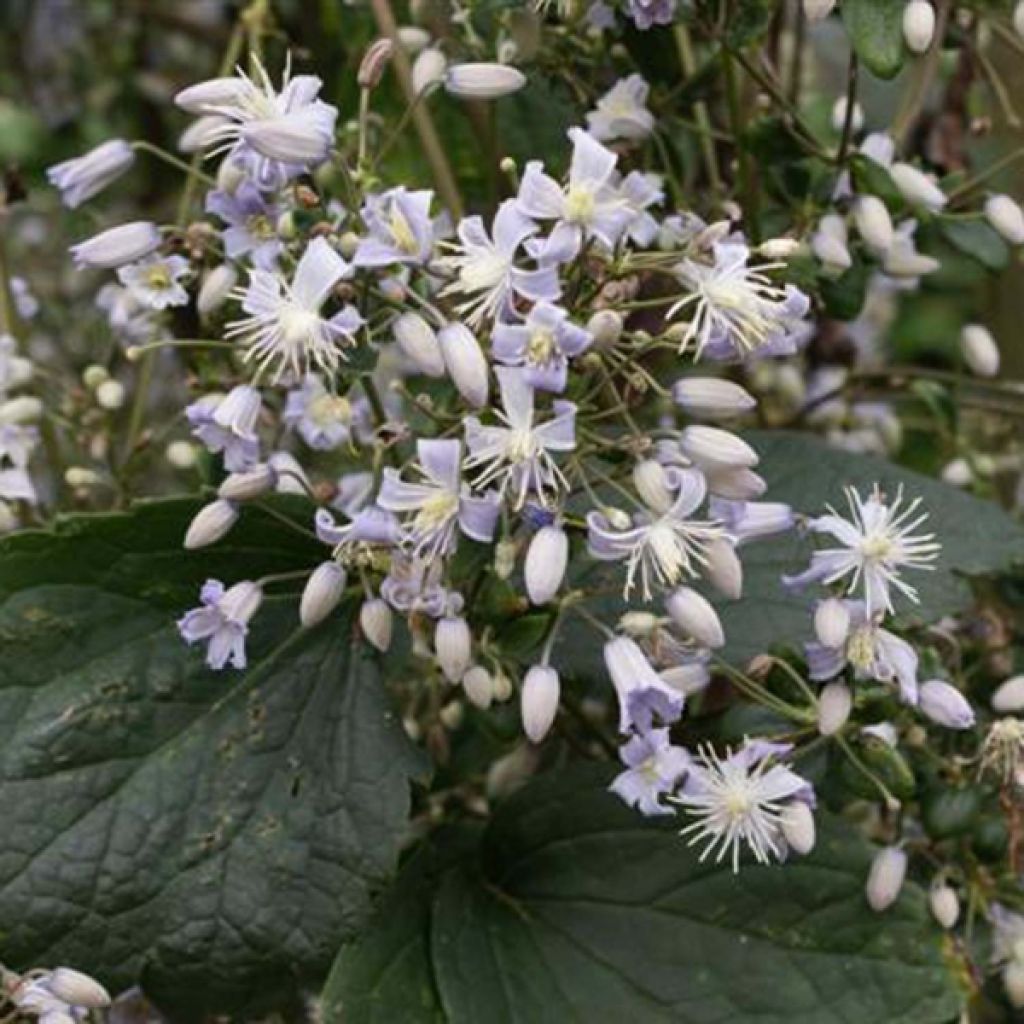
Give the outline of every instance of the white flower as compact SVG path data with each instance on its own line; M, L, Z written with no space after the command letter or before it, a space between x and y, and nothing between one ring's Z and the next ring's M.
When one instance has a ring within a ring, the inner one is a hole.
M934 36L936 24L936 15L930 0L911 0L906 5L903 12L902 23L903 36L909 50L916 54L921 54L928 50Z
M520 508L532 492L543 505L547 503L550 492L568 488L568 483L555 461L552 453L572 451L575 447L575 407L573 403L557 400L552 403L554 418L535 425L534 391L526 382L522 368L498 367L495 372L498 377L504 411L494 410L502 425L481 424L475 415L465 419L465 434L469 455L465 463L466 468L480 470L474 485L479 488L497 482L500 494L512 490L514 507Z
M453 95L463 98L481 100L492 100L518 91L526 85L526 77L517 69L503 64L480 62L478 63L463 63L449 67L444 76L444 85L446 90Z
M144 221L134 221L106 230L71 247L70 251L77 267L113 269L136 261L148 255L160 245L161 238L159 230L154 223Z
M815 232L811 238L811 249L818 260L833 274L839 274L852 267L852 258L848 246L848 235L845 221L838 214L826 214L821 219Z
M237 507L233 502L223 499L218 499L213 502L203 506L190 523L182 545L188 550L193 550L213 544L223 538L237 522L239 515Z
M699 819L681 830L680 834L691 837L689 845L705 844L699 860L713 856L717 863L730 856L734 873L738 871L741 846L748 845L758 863L769 863L772 858L781 859L785 850L782 832L783 815L793 798L807 798L812 790L808 782L775 759L789 750L788 745L748 740L735 754L730 748L723 759L708 747L702 747L691 765L679 794L671 799Z
M297 377L318 368L332 378L344 358L343 345L354 343L354 333L362 324L362 319L354 306L347 306L328 320L321 315L321 308L335 285L351 273L351 267L319 236L308 245L297 265L290 284L278 274L254 268L250 270L250 282L247 289L238 293L248 317L227 325L226 336L239 339L247 347L245 361L255 360L260 372L277 363L272 379L276 383L286 371Z
M649 136L654 130L654 119L646 104L650 89L648 84L640 74L633 74L616 82L614 86L597 101L596 109L586 114L589 133L596 139L603 142L619 139L640 140Z
M867 618L880 611L893 612L890 588L894 587L913 601L918 601L916 589L899 578L903 568L932 569L941 547L932 534L914 533L928 517L927 512L914 517L922 499L917 498L902 508L902 487L890 505L876 485L875 490L864 500L853 487L845 488L852 519L843 519L829 506L829 514L809 521L809 527L813 532L832 536L844 546L814 551L809 569L797 576L784 578L788 585L797 586L819 580L827 585L845 579L845 593L850 594L863 586Z
M48 180L60 190L63 202L70 208L75 208L104 189L131 167L134 161L134 151L128 143L119 139L114 139L100 145L81 156L52 166L46 172Z
M178 255L162 256L154 255L136 263L118 269L118 278L140 305L156 310L183 305L188 302L188 294L179 280L189 272L189 261Z

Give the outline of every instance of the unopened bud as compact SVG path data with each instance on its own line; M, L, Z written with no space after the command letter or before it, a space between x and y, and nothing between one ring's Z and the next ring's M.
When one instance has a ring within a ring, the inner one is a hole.
M318 566L309 577L302 595L299 612L302 625L307 628L317 625L329 616L339 603L343 595L347 578L345 570L335 561L327 561Z
M999 233L1004 239L1012 245L1024 245L1024 212L1019 204L1008 196L999 194L991 196L986 202L984 208L985 215L991 227Z
M1024 675L1017 675L1005 681L996 689L991 698L991 706L997 713L1015 713L1024 711Z
M435 378L443 377L445 373L445 362L436 332L423 317L414 312L406 312L397 318L392 326L394 336L403 353L420 373Z
M15 425L24 425L38 422L43 416L43 404L41 400L33 396L24 395L9 400L0 405L0 426Z
M838 132L842 131L847 118L848 106L847 96L843 95L838 98L833 105L831 118L833 129ZM850 117L852 130L855 134L860 132L864 125L864 114L861 105L855 100Z
M357 72L357 84L364 89L372 89L378 85L393 54L394 44L390 38L380 38L371 43L365 52Z
M103 482L103 477L96 471L86 467L72 466L65 469L64 479L68 486L74 489L79 490L97 486Z
M517 69L506 65L493 63L465 63L451 66L445 74L444 83L446 90L453 95L466 99L487 100L495 99L518 91L526 85L526 77Z
M708 543L705 549L706 558L705 573L708 579L717 590L729 599L737 600L742 596L743 576L742 565L732 544L723 538L717 538Z
M494 572L499 579L506 580L510 578L515 568L517 545L515 541L508 539L504 539L495 544L494 565Z
M730 418L756 408L756 399L740 385L726 379L706 377L689 377L678 380L672 388L673 399L685 412L694 417L716 420Z
M530 543L525 559L524 572L527 593L533 605L543 605L552 600L560 587L564 578L568 562L569 544L567 535L561 527L549 524L537 531Z
M100 384L109 379L110 374L106 368L100 365L95 364L91 364L82 372L82 380L85 387L93 392Z
M828 684L822 689L818 702L817 721L819 733L824 736L830 736L839 732L848 721L852 706L852 695L850 689L842 682L833 682Z
M616 310L604 309L592 314L587 323L586 328L593 337L595 347L599 349L612 347L621 337L623 327L623 318Z
M617 626L620 631L633 638L644 638L651 637L659 627L660 621L658 617L650 612L634 611L629 611L620 616Z
M438 335L441 353L449 375L462 397L472 406L480 408L487 404L489 393L489 382L487 361L477 340L466 326L453 322L441 330Z
M434 47L430 47L419 53L412 65L411 74L414 91L417 95L443 82L447 68L447 60L442 51Z
M208 317L224 304L238 280L237 270L231 264L221 264L208 272L205 276L197 297L197 310L201 317Z
M534 665L527 673L523 683L521 698L521 711L524 730L531 742L538 743L542 741L550 729L556 716L560 694L560 682L557 672L548 665Z
M861 196L854 205L853 213L859 234L871 249L881 256L887 254L893 244L894 230L890 214L884 202L875 196Z
M905 163L897 162L889 167L890 174L902 197L911 204L923 207L934 212L941 210L947 202L947 196L931 177L913 166Z
M936 21L935 11L929 0L911 0L906 5L903 12L902 25L904 39L909 50L916 54L922 54L928 50L931 45L935 33Z
M490 707L494 696L493 680L490 673L479 664L468 669L462 678L462 687L471 703L484 710Z
M901 848L890 846L879 850L872 861L866 885L866 898L871 908L876 912L882 912L889 908L898 898L904 882L907 865L907 855Z
M679 442L680 448L689 459L702 469L713 471L738 467L751 468L758 464L759 458L749 444L736 435L719 428L701 425L691 425L682 430Z
M274 490L277 482L277 472L268 464L260 464L246 470L230 474L223 481L218 489L218 497L232 501L243 501L258 498Z
M795 255L802 247L800 240L786 237L777 237L761 243L758 247L758 253L766 259L773 261L784 261Z
M57 967L45 980L45 986L56 998L71 1006L86 1009L102 1009L111 1005L111 997L103 986L91 977L79 971L65 967Z
M196 464L196 448L190 441L179 440L169 443L165 450L165 458L172 467L179 470L191 469Z
M211 545L223 538L238 520L239 513L237 507L229 501L219 499L201 508L188 527L183 544L186 549L192 550Z
M846 605L840 600L836 598L828 598L820 601L815 611L814 622L815 633L818 640L823 646L830 648L839 648L843 646L849 633L850 615Z
M100 384L96 389L95 394L97 404L102 408L109 411L114 411L123 407L126 397L126 391L124 385L116 379L108 379Z
M783 810L780 817L780 824L787 843L798 854L805 855L811 852L816 842L816 831L814 818L812 810L804 801L794 800L787 805Z
M706 474L707 487L710 494L733 501L748 501L759 497L766 491L766 481L753 471L745 468L733 468Z
M386 652L390 647L393 629L393 614L387 602L380 598L365 600L360 610L360 626L365 637L371 645L381 652Z
M947 884L939 882L931 887L929 895L929 904L932 914L941 927L948 930L954 927L959 917L960 908L958 898L954 889Z
M1000 364L1000 353L994 337L988 329L981 325L971 324L963 327L961 333L961 352L966 363L973 373L982 377L993 377L998 373Z
M919 708L926 717L937 724L950 729L961 730L972 728L975 721L975 714L970 704L959 690L943 680L932 679L923 683L919 690Z
M440 619L437 623L434 637L435 655L445 677L452 683L458 683L470 665L471 659L471 634L468 624L463 617L447 616Z
M635 464L633 471L633 483L640 497L649 508L659 516L664 514L671 508L674 498L665 470L655 459L647 459Z
M1012 1006L1017 1009L1024 1008L1024 963L1016 959L1011 961L1003 968L1003 985L1008 999Z
M692 588L683 586L678 588L666 599L665 606L667 613L675 624L683 633L697 641L700 646L708 648L717 648L723 646L725 642L724 631L718 614L705 597Z

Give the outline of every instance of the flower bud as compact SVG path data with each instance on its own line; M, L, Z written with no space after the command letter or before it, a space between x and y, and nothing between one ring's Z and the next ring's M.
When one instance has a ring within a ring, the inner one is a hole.
M673 503L673 494L664 468L655 459L646 459L637 463L633 470L633 483L642 500L658 515L662 515L670 509Z
M1024 964L1017 960L1012 960L1004 967L1002 976L1004 988L1008 999L1012 1006L1019 1009L1024 1007Z
M716 648L723 646L725 642L724 631L718 614L705 597L692 588L683 586L676 589L665 601L665 607L668 614L677 627L688 636L693 638L701 647Z
M100 269L113 269L137 261L152 252L160 245L161 237L156 225L147 221L135 221L118 226L99 233L71 247L70 251L77 268L88 267Z
M761 243L757 249L758 254L771 261L786 261L802 249L802 242L798 239L787 237L776 237Z
M484 710L490 707L494 696L493 680L490 673L480 665L475 665L468 669L462 679L462 685L468 699L476 706Z
M934 212L941 210L947 202L947 196L931 177L910 164L898 162L889 167L890 174L902 197L910 204L920 206Z
M810 807L801 800L794 800L785 806L781 813L780 823L784 837L788 845L797 853L803 855L810 853L816 843L816 831L813 813Z
M929 904L932 914L941 927L948 930L953 928L958 920L960 909L958 897L954 889L947 884L940 882L932 886L929 893Z
M705 575L715 588L726 597L736 601L742 596L743 576L742 565L732 544L724 538L717 538L708 543L705 549L707 560L705 567Z
M370 644L381 652L386 652L391 644L393 628L393 614L387 602L380 598L365 600L361 607L359 620L362 632Z
M206 274L198 294L196 303L198 311L201 317L207 317L214 312L224 304L238 280L237 270L231 264L220 264Z
M329 616L340 602L343 595L347 577L345 570L336 561L328 561L323 563L313 571L308 579L301 598L299 614L302 625L307 628L317 625Z
M908 48L912 53L922 54L928 50L931 45L934 36L936 24L935 10L929 0L912 0L904 6L902 22L903 37Z
M23 395L8 400L0 404L0 425L24 425L38 422L43 416L43 403L38 397Z
M831 118L833 129L839 133L843 130L847 118L848 102L846 95L839 96L833 105ZM862 107L858 102L854 102L851 117L851 128L853 133L859 133L864 125L864 115Z
M959 457L952 460L944 466L940 474L942 481L950 486L961 487L968 487L973 482L973 474L970 464L966 459Z
M521 712L524 730L532 743L540 743L551 728L557 712L560 693L560 682L557 672L548 665L535 665L529 669L524 680L521 695Z
M748 468L756 466L759 461L757 454L748 444L736 435L719 428L700 425L693 425L684 428L680 435L679 445L684 454L700 468L712 471L739 467Z
M627 611L619 618L617 626L620 631L633 638L639 638L651 637L660 626L659 617L649 612L637 611Z
M715 496L735 501L746 501L758 498L765 492L767 485L763 478L751 470L744 468L737 468L708 473L706 477L708 492Z
M119 381L115 379L109 379L104 381L96 388L95 395L97 403L101 408L112 411L122 408L125 402L126 394L125 386Z
M189 470L196 464L196 447L190 442L182 440L176 440L167 445L164 453L168 463L174 468L180 470Z
M892 246L894 234L893 224L888 210L883 201L876 196L861 196L854 205L853 210L854 219L859 233L870 248L880 255L887 253Z
M64 480L69 487L78 490L97 486L103 483L103 477L95 470L80 466L69 466L64 473Z
M984 208L985 215L991 227L999 233L1004 239L1012 245L1024 245L1024 212L1019 204L1007 195L998 194L990 197L986 202Z
M444 79L447 68L447 60L442 51L435 47L430 47L419 53L412 65L411 74L414 92L418 95L427 89L441 83Z
M186 549L193 550L216 543L228 533L239 517L238 508L227 500L219 499L201 508L189 526L183 543Z
M814 622L815 633L818 640L823 646L831 648L839 648L844 645L849 631L850 615L846 606L841 600L834 598L828 598L820 601L815 611Z
M994 711L1001 713L1016 713L1024 710L1024 675L1017 675L1005 681L996 689L991 698L991 705Z
M919 689L919 708L926 717L937 724L950 729L961 730L972 728L975 721L975 714L970 704L959 690L945 681L935 679L924 682Z
M844 683L838 682L833 682L824 686L818 699L817 724L819 733L824 736L834 735L841 730L848 720L852 706L852 693Z
M70 1006L86 1009L103 1009L111 1004L111 997L103 986L91 977L79 971L65 967L58 967L49 974L45 981L46 988L58 999Z
M513 686L512 681L499 667L493 676L493 697L495 701L502 703L508 700L513 694Z
M428 30L415 25L399 26L396 33L399 42L404 49L411 54L419 53L430 43L431 35Z
M726 379L702 377L689 377L678 380L672 388L673 399L686 413L697 418L718 419L729 418L751 410L756 407L756 399L740 385Z
M489 382L487 361L477 340L467 327L460 323L450 323L439 332L438 337L442 356L449 375L462 397L473 407L482 408L487 402L489 394Z
M531 541L525 558L524 571L526 589L530 600L535 605L543 605L552 600L562 583L567 568L569 549L568 536L560 526L548 525L538 530Z
M1012 16L1012 21L1014 29L1020 38L1024 40L1024 0L1018 0L1014 8Z
M433 378L443 377L445 373L445 364L437 334L425 319L415 312L406 312L397 318L392 326L394 336L401 350L420 373Z
M461 98L480 100L490 100L517 92L526 85L526 77L518 69L501 64L491 63L462 63L449 68L445 74L444 83L446 90L450 93Z
M390 38L380 38L371 43L365 52L357 72L357 83L361 89L374 89L380 82L386 68L393 55L394 43Z
M866 885L866 898L871 908L876 912L882 912L889 908L898 898L904 882L907 864L907 855L901 848L890 846L879 850L872 861Z
M604 309L596 312L589 318L586 328L594 339L593 345L598 349L612 347L619 339L623 329L623 320L621 314L611 309Z
M819 21L827 18L834 8L836 4L836 0L803 0L803 12L808 21L813 22Z
M232 501L243 501L258 498L274 490L277 482L277 472L268 464L261 464L244 471L232 473L225 478L218 489L218 497Z
M438 620L435 631L434 642L436 658L447 680L452 683L458 683L470 665L471 659L471 634L468 624L463 617L447 616Z
M815 256L823 265L827 269L835 273L840 273L852 267L852 257L849 251L845 237L841 238L832 233L823 232L819 229L811 238L811 248Z
M62 162L47 169L46 174L49 181L60 190L62 201L70 208L75 208L102 191L133 165L135 157L133 148L125 140L113 139L98 146L79 157Z
M454 731L459 728L464 719L465 713L463 705L459 702L451 702L441 709L438 716L441 723L447 730Z
M1000 364L1000 352L994 337L988 329L981 325L971 324L963 327L961 333L961 352L966 363L972 372L981 377L994 377L998 372Z

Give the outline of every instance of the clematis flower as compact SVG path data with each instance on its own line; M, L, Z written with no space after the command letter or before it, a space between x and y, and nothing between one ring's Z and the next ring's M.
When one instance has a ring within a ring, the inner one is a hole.
M656 671L635 641L628 637L619 636L604 645L605 664L616 690L620 710L619 731L624 734L632 732L647 733L658 720L663 724L669 724L681 717L684 701L684 694L672 686Z
M664 199L661 175L632 170L618 185L618 192L631 215L625 230L626 237L640 247L649 247L657 238L659 226L657 220L647 211L650 207L660 204Z
M259 391L246 385L235 386L226 396L216 395L205 396L188 406L185 411L194 433L210 452L223 454L224 468L229 472L240 472L253 466L259 459L259 443L255 428L262 408Z
M676 0L627 0L626 15L631 18L638 29L646 30L655 25L666 25L671 23L675 17L676 7Z
M66 206L73 209L102 191L131 167L135 158L134 149L124 140L114 139L101 144L82 156L59 163L47 169L46 174L49 181L60 190L62 200Z
M673 814L672 808L661 802L661 797L672 792L689 767L690 757L684 749L673 746L670 742L668 729L652 729L646 733L632 738L620 748L619 755L626 767L612 782L608 789L646 816Z
M462 443L453 439L419 439L417 443L417 469L422 479L416 483L406 481L392 468L385 469L378 500L379 506L395 513L411 514L402 525L402 539L415 557L434 557L454 551L456 526L472 539L485 543L492 541L500 509L497 493L492 491L476 497L461 482Z
M206 661L209 667L215 670L223 669L229 662L237 669L244 669L246 665L245 641L248 631L248 624L262 602L262 591L258 584L244 580L226 589L218 580L207 580L201 591L201 606L186 613L177 625L180 635L190 645L203 641L208 641Z
M142 306L157 310L183 305L188 302L188 294L180 279L190 271L188 261L179 255L160 256L153 255L139 262L121 267L117 273L119 280L130 292L134 300Z
M207 212L217 216L228 225L221 233L226 258L237 261L247 254L255 267L265 271L274 271L283 243L277 232L277 221L280 211L251 181L243 180L233 192L214 190L207 195L205 206Z
M633 74L625 78L618 80L610 90L598 99L595 110L586 114L588 130L592 137L601 142L623 139L633 141L645 139L652 134L654 127L654 117L645 105L651 88L641 75Z
M245 362L255 361L260 373L276 363L272 379L276 384L287 371L297 377L316 369L332 377L345 357L343 347L354 343L354 334L364 323L355 307L348 305L327 320L321 314L321 308L335 285L353 272L351 268L323 237L318 237L308 245L297 265L290 284L279 274L257 269L251 269L249 287L236 292L248 317L227 324L225 335L246 346Z
M550 303L540 301L529 311L523 324L498 323L495 327L492 338L492 352L496 360L507 365L525 367L525 380L534 388L541 390L563 392L567 381L568 359L579 355L589 347L593 340L590 332L569 322L567 311Z
M465 434L469 455L465 462L465 468L479 471L474 484L479 489L497 481L502 496L510 489L514 494L514 507L521 508L530 494L534 494L542 505L548 503L550 492L568 488L568 484L551 454L575 449L575 404L557 399L553 404L554 418L535 425L534 390L526 380L526 371L520 368L500 367L495 371L499 381L503 410L494 411L501 425L483 425L475 415L465 419Z
M604 512L592 511L587 515L589 553L595 558L605 561L626 561L628 570L623 597L628 598L639 574L643 598L650 601L653 583L672 588L688 577L696 577L707 561L707 545L725 534L718 521L690 519L706 498L706 480L697 469L670 467L665 470L665 479L674 497L668 508L658 509L650 508L633 516L633 524L622 528L612 524Z
M285 423L297 430L302 439L313 449L326 451L335 449L346 443L352 435L355 415L353 404L345 397L335 394L326 387L321 376L316 374L306 374L300 387L288 392L283 415Z
M440 558L419 558L397 550L392 556L389 572L381 584L380 593L390 606L403 614L420 613L434 619L438 619L449 613L458 614L462 608L462 599L460 595L445 588L442 583L444 564Z
M360 240L352 259L356 267L379 267L391 264L421 264L426 262L432 252L434 241L434 230L429 211L434 196L431 190L409 191L402 186L368 198L361 211L369 232L368 236Z
M537 227L520 209L515 200L506 200L499 207L493 222L493 235L489 236L479 215L464 218L457 227L458 243L449 246L453 253L437 261L440 268L454 273L456 278L442 289L441 296L467 296L456 308L470 326L477 326L484 318L492 318L511 310L513 297L518 296L534 301L555 300L561 293L556 269L550 266L527 271L516 266L515 262L524 241L538 231Z
M843 519L830 506L827 515L809 521L808 526L814 532L831 536L844 546L814 551L809 568L799 575L783 577L788 586L798 587L810 582L832 583L845 580L847 594L852 594L862 587L868 618L880 611L893 612L891 587L917 603L917 590L899 577L902 568L932 569L942 547L933 535L915 532L928 517L927 513L916 515L921 499L915 499L901 509L903 494L901 486L894 501L890 505L876 484L871 494L863 500L853 486L845 489L852 519Z

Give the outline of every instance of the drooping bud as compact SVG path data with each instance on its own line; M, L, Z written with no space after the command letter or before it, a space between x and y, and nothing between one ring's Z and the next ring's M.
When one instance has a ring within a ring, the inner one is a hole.
M959 690L943 680L933 679L923 683L919 690L919 708L926 717L937 724L950 729L961 730L971 728L975 721L975 714L970 704Z
M531 742L540 743L551 728L557 712L560 694L560 682L557 672L548 665L535 665L528 670L523 683L521 695L521 712L524 730Z
M934 917L941 927L948 930L954 927L959 917L960 907L958 898L954 889L944 882L940 881L931 886L929 894L929 906Z
M916 54L922 54L928 50L931 45L934 36L936 24L935 10L929 0L911 0L906 5L903 12L902 27L905 42L909 50Z
M726 379L702 377L687 377L676 382L672 390L674 400L688 415L715 420L730 418L754 409L757 403L755 398L741 386Z
M213 544L224 537L238 520L239 514L237 507L231 502L223 499L218 499L200 509L189 526L183 544L186 549L193 550Z
M1018 675L1006 680L996 689L991 698L991 706L997 713L1016 713L1024 710L1024 675Z
M333 560L323 563L312 572L305 586L300 603L300 621L304 627L309 628L318 624L329 616L339 603L343 595L347 579L347 575L343 567Z
M963 326L961 333L961 352L968 367L977 375L983 377L994 377L998 372L1000 364L1000 354L998 346L992 334L986 327L976 324Z
M715 588L726 597L736 601L742 596L743 576L742 565L732 544L724 538L717 538L708 543L705 549L706 558L705 575Z
M229 474L223 481L218 489L218 497L232 501L242 501L255 499L273 491L276 486L278 476L273 467L268 464L259 464L249 469Z
M838 274L852 267L852 257L848 247L848 237L844 221L837 214L828 214L822 218L816 231L811 238L811 249L815 256L827 270L834 274Z
M884 202L875 196L861 196L854 205L853 213L858 232L867 245L879 255L884 255L893 247L894 229L890 214Z
M816 828L812 810L806 803L800 800L793 800L781 812L780 823L784 837L788 845L798 854L805 855L811 852L816 842Z
M445 74L444 83L446 90L450 93L461 98L479 100L491 100L517 92L526 85L526 77L518 69L502 64L481 62L479 63L463 63L450 67Z
M380 38L371 43L365 52L357 72L357 84L364 89L373 89L379 84L386 68L393 55L394 49L394 42L389 38Z
M568 563L569 545L568 536L560 526L548 525L538 530L531 541L525 558L524 571L526 590L531 602L535 605L542 605L552 600L562 583Z
M468 699L476 706L484 710L490 707L494 696L494 688L492 676L485 668L479 665L475 665L468 669L462 678L462 685Z
M412 65L411 74L414 93L419 94L443 81L447 68L447 59L441 50L435 47L430 47L419 53Z
M102 1009L111 1005L111 997L105 988L93 978L79 971L65 967L57 967L45 978L45 986L55 997L70 1006L86 1009Z
M879 850L872 861L866 885L866 898L871 908L876 912L882 912L889 908L898 898L904 882L907 865L907 855L901 848L889 846Z
M841 648L845 642L849 631L850 615L846 605L840 600L836 598L828 598L820 601L815 611L814 622L815 633L819 642L826 647L833 648Z
M456 616L445 616L438 620L434 634L435 655L445 677L453 684L459 682L471 663L471 633L468 624L464 618Z
M450 323L439 332L438 338L443 359L449 375L462 397L472 406L480 409L487 403L489 392L488 364L478 341L467 327L459 323Z
M665 607L668 614L677 627L703 647L716 648L723 646L725 642L724 631L718 614L705 597L692 588L683 586L678 588L666 599Z
M852 706L852 695L850 690L843 682L833 682L826 685L822 690L818 700L817 723L819 733L824 736L832 736L841 730L848 720Z
M596 312L589 318L586 328L594 339L593 345L599 349L611 347L619 340L623 329L623 320L621 314L611 309L604 309Z
M77 267L88 267L100 269L114 269L141 259L152 252L160 245L161 235L156 225L147 221L135 221L118 226L99 233L71 247L70 251Z
M368 642L379 651L386 652L390 647L393 629L393 614L387 602L380 598L365 600L360 609L360 627Z
M218 112L219 108L237 103L241 98L246 86L242 79L232 76L224 76L200 82L179 91L174 97L174 103L183 110L191 114L200 115Z
M671 508L674 498L664 467L654 459L645 459L635 465L633 471L633 483L641 499L658 515L662 515Z
M945 483L957 487L967 487L972 483L974 476L971 466L967 459L959 457L947 463L940 472L940 479Z
M48 181L60 190L62 200L66 206L73 209L102 191L132 166L135 156L133 148L125 140L111 139L79 157L59 163L47 169L46 174Z
M700 425L692 425L683 429L680 435L679 445L684 454L702 469L713 471L739 467L752 468L758 464L759 459L755 451L743 440L736 435L719 428Z
M708 473L706 477L708 492L713 495L733 501L746 501L758 498L765 492L767 486L765 480L753 471L745 468L737 468Z
M985 215L990 225L1008 242L1012 245L1024 245L1024 212L1019 204L1007 195L998 194L989 197L984 206Z
M208 272L205 277L199 291L196 302L197 310L201 317L208 317L222 306L237 283L238 275L234 266L225 263L219 265Z
M402 25L397 30L397 38L402 47L411 54L418 53L430 44L431 33L426 29L416 25Z
M910 204L920 206L934 212L941 210L947 202L947 196L931 177L910 164L898 162L889 167L890 174L902 197Z
M439 378L445 375L445 363L437 334L425 319L415 312L406 312L397 318L392 326L394 336L401 350L414 365L418 371L429 377Z
M761 243L757 249L758 254L771 261L785 261L795 255L803 246L799 239L784 237L776 237Z

